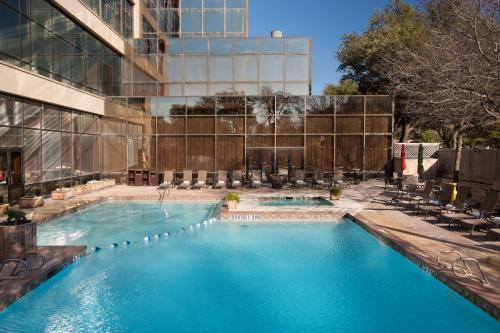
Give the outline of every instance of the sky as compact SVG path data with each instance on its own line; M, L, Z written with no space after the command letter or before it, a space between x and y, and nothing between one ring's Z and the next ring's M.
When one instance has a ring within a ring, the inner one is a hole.
M249 36L253 37L264 36L270 36L270 32L275 29L282 30L285 36L294 37L311 37L313 50L312 57L312 72L313 94L320 94L327 83L337 83L342 75L337 70L339 64L335 57L336 52L340 45L343 34L353 32L361 32L367 27L368 21L375 9L383 9L390 0L255 0L249 0Z

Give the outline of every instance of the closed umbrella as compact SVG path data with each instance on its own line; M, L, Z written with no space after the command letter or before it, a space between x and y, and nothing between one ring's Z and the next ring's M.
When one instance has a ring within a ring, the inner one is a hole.
M403 172L407 169L406 160L406 156L405 145L403 144L401 148L401 171Z

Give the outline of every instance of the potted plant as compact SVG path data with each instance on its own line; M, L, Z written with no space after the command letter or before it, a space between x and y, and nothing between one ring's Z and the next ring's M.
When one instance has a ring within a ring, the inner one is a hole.
M36 224L27 218L25 212L18 210L9 210L7 214L7 220L3 223L0 224L0 261L19 258L22 254L33 249L36 245Z
M44 202L43 198L44 197L35 195L35 193L31 191L27 191L24 196L20 198L18 202L19 206L19 208L25 208L32 209L34 208L43 206Z
M240 200L240 198L239 194L231 192L226 195L225 199L227 203L229 211L232 211L237 210L237 206Z
M341 188L337 186L334 186L330 188L330 200L339 200L342 193L342 189Z

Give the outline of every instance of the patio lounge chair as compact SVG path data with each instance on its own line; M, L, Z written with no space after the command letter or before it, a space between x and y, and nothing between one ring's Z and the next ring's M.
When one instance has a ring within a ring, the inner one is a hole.
M272 188L276 189L280 189L283 187L283 183L282 178L278 175L273 175L269 172L271 171L266 171L265 173L267 181L272 184Z
M295 187L305 186L309 184L305 181L305 175L304 170L294 170L292 178L292 186Z
M225 187L226 187L227 175L227 171L225 170L220 170L218 171L217 182L214 186L215 189L221 189Z
M263 187L262 177L260 176L260 172L252 171L251 174L250 183L250 187L253 188L257 186Z
M242 177L242 170L233 170L232 175L231 182L231 186L232 188L241 187L243 186Z
M429 214L437 214L441 213L442 209L452 201L452 197L454 188L452 184L446 184L439 194L439 198L437 201L426 204L418 204L415 211L417 213L415 214L424 213L426 219Z
M207 171L205 170L202 170L198 171L198 176L197 181L194 185L193 188L196 189L201 189L206 187L207 175Z
M500 195L500 191L491 190L488 191L479 211L478 214L474 215L459 216L450 221L449 225L454 224L458 227L464 227L471 230L469 235L471 236L476 228L487 227L491 223L486 219L495 211L498 201Z
M417 209L419 204L424 203L428 203L431 199L432 193L434 186L434 181L428 179L425 183L423 190L415 195L409 195L402 199L407 201L408 202L407 207L407 209L411 211L416 212Z
M164 179L163 183L158 186L158 190L160 194L160 196L159 200L162 201L164 198L168 189L173 188L174 184L174 171L165 171L164 174Z
M469 216L465 213L469 210L466 205L466 202L470 195L471 189L470 187L461 186L458 190L458 193L456 199L453 203L453 205L449 205L442 208L441 213L439 218L440 222L448 222L460 216L464 217Z
M189 189L191 188L192 180L192 170L184 170L183 172L183 176L182 183L177 187L180 189Z
M330 183L324 181L323 173L320 171L318 170L314 172L314 186L325 187L330 187Z

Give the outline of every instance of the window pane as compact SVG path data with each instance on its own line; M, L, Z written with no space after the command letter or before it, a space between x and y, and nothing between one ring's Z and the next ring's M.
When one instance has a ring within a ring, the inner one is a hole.
M183 10L182 13L181 24L182 22L182 32L201 32L202 30L202 24L201 11L199 10L188 10L190 11Z
M204 32L209 32L207 33L214 32L224 32L224 14L223 10L207 10L205 11L204 12Z
M27 100L24 104L24 127L40 128L41 108L41 107L40 103L28 101Z
M11 57L16 59L20 59L20 52L21 48L20 33L19 17L18 13L6 6L0 3L0 59L6 59L5 55Z
M210 74L210 81L233 81L233 64L232 57L215 56L210 58L210 68L209 66Z
M309 81L309 57L305 56L287 56L287 72L286 70L287 81Z
M13 126L22 126L22 103L16 100L10 96L0 95L0 125Z
M42 181L55 180L60 179L61 173L61 132L48 132L44 131L42 134Z
M173 82L182 82L182 78L183 64L182 57L168 57L170 58L166 58L168 63L168 69L166 75L168 81Z
M260 56L260 62L259 77L261 81L284 81L284 56L270 55L266 55L264 56Z
M215 39L211 39L210 42L210 53L213 54L232 54L233 52L233 39L217 38Z
M186 82L207 81L207 57L193 57L185 56L185 78Z
M182 3L182 7L185 8L201 8L202 6L202 0L183 0Z
M194 39L185 39L184 42L184 53L189 54L204 54L208 53L208 40L204 39L196 39L192 38Z
M40 130L34 130L24 129L24 161L25 183L28 184L36 183L41 181L41 139Z
M309 54L309 39L287 39L286 41L287 49L287 53L302 54Z
M275 38L268 38L266 39L262 39L261 42L261 52L265 54L273 53L282 54L285 52L285 44L283 39Z
M245 28L245 18L244 11L240 10L228 10L226 13L226 31L229 32L244 32Z
M246 6L246 1L244 0L226 0L226 7L229 8L245 8Z
M235 80L238 81L258 81L258 60L257 56L236 56L235 59L236 62L235 67L236 71Z
M59 109L50 106L44 105L43 112L43 128L45 129L56 130L60 130L61 126L61 114Z
M258 53L259 47L259 40L257 39L236 39L235 42L236 52L240 54L246 54L250 53L254 54Z
M224 8L224 0L204 0L204 7L207 8Z

